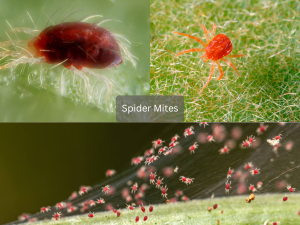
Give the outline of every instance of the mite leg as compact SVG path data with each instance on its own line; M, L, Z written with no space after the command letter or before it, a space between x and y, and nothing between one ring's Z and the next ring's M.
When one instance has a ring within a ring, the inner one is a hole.
M118 93L119 94L120 94L117 90L113 88L114 85L112 80L111 80L105 76L97 73L93 71L86 68L84 68L81 70L85 73L95 77L100 80L102 80L105 84L107 88L107 92L110 94L114 91Z
M236 58L246 56L244 55L228 55L224 57L232 58Z
M208 31L205 26L200 24L200 26L203 28L206 38L208 44L210 40L209 36Z
M75 74L79 76L84 80L85 84L86 87L88 91L88 95L90 96L91 86L89 82L89 80L85 73L84 73L81 71L72 66L68 67L67 68L69 69L75 73Z
M4 48L7 47L8 47L13 45L11 41L3 41L5 42L0 42L0 48L5 50L9 50ZM26 46L26 45L28 42L20 40L14 40L14 44L17 44L22 46Z
M217 60L216 62L218 66L219 72L220 70L220 76L216 79L219 80L223 77L223 73L224 74L221 66L219 61Z
M0 55L1 59L8 57L18 57L22 55L21 53L14 51L7 50L9 51L4 51L0 52Z
M12 67L16 66L20 64L29 63L31 64L36 63L42 63L44 62L44 58L30 58L23 56L24 57L20 57L20 58L6 64L2 66L0 66L0 70L3 69L11 68Z
M9 33L21 32L29 34L33 34L33 35L38 33L41 31L39 30L33 30L29 28L21 27L16 27L18 28L14 28L6 32Z
M209 83L213 75L214 71L214 62L216 61L212 61L211 69L209 78L208 79L208 80L201 90L200 93L202 92Z
M199 51L204 52L205 50L203 47L202 49L198 48L194 48L192 49L185 50L181 52L180 52L174 56L176 57L182 54L192 52L201 52Z
M234 68L234 69L239 76L240 76L240 75L237 70L235 66L229 61L225 59L219 59L223 61L233 68Z
M217 28L216 24L214 24L210 32L213 38L215 36L216 26Z
M183 33L173 31L173 33L180 34L178 35L186 36L192 39L193 39L201 44L205 47L207 46L207 44L203 42L203 41L198 38L194 36Z

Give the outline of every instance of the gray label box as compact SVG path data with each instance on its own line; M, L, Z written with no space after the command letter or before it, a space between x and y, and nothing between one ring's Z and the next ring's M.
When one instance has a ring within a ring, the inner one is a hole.
M184 96L117 96L116 101L116 120L119 122L183 122L184 118Z

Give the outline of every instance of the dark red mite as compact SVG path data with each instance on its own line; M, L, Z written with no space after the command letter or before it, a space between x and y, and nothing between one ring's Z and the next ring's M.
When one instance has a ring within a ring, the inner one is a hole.
M122 63L122 58L120 48L115 38L110 32L103 28L96 25L82 22L68 22L57 25L46 27L38 36L33 38L28 44L31 51L33 51L34 57L45 57L45 62L53 64L62 63L62 65L69 69L72 66L80 70L84 67L102 69L116 66Z

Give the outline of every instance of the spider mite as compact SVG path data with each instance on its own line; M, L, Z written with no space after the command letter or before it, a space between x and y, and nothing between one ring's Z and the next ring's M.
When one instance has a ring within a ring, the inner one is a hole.
M296 189L291 187L292 186L288 184L287 186L286 186L288 190L292 193L293 191L294 193Z
M118 211L116 213L118 218L119 216L120 218L121 213L122 212Z
M150 205L149 207L149 211L151 214L153 210L153 206Z
M106 195L107 194L110 188L110 186L108 185L104 187L102 187L102 193L103 191Z
M176 142L180 137L180 136L176 134L173 138L172 136L171 142Z
M215 141L212 135L208 135L207 138L208 141L210 142L214 141L215 143Z
M164 141L160 140L162 139L158 139L152 142L153 144L153 146L155 149L161 146Z
M40 210L40 212L44 213L45 212L51 211L51 207L49 206L47 207L42 207Z
M144 216L143 221L145 221L149 218L147 216Z
M189 184L191 184L194 180L194 178L187 178L187 179L186 183Z
M144 157L148 157L153 154L154 154L154 149L152 148L150 149L145 151L144 156Z
M90 212L88 215L89 218L93 218L94 216L94 212Z
M34 217L32 219L31 217L28 221L29 223L33 223L38 221L38 219Z
M61 216L62 215L61 212L57 212L52 215L54 216L52 216L54 220L58 220Z
M85 194L86 193L92 189L90 186L81 186L79 192L77 192L81 195Z
M252 136L248 137L248 142L249 140L250 146L255 140L255 136L251 135Z
M259 174L261 172L259 170L261 169L256 169L258 168L255 169L250 171L251 174L254 175Z
M201 128L202 124L205 129L205 126L209 126L207 122L200 122L199 125Z
M288 199L289 198L285 196L283 199L283 201L287 201Z
M249 162L245 164L244 167L245 170L248 170L253 167L253 166L252 162Z
M279 140L282 138L282 134L280 134L276 136L272 139Z
M227 153L228 154L230 150L227 146L225 146L219 150L220 154L226 154Z
M214 24L211 30L212 31L208 31L204 25L200 25L203 29L206 37L207 43L204 42L198 38L184 33L172 32L181 35L186 36L200 43L204 48L194 48L182 51L178 53L175 57L176 57L184 53L195 52L206 52L200 57L205 62L212 60L211 68L210 73L208 80L203 87L200 92L201 93L209 83L213 75L214 71L214 64L217 64L220 74L218 81L223 77L223 71L219 60L223 61L234 69L239 76L240 76L235 66L229 61L224 58L235 58L245 56L243 55L229 55L232 50L232 44L230 40L226 35L222 34L215 35L216 28L216 24ZM212 38L209 37L210 34Z
M213 207L213 209L216 209L218 206L218 204L214 204Z
M131 188L133 190L130 192L135 193L137 191L138 185L136 182Z
M158 151L158 153L159 155L168 149L169 148L165 146L165 147L160 148Z
M166 193L168 189L166 184L165 187L161 187L162 195L164 198L167 198L167 193Z
M154 184L155 182L155 177L157 176L155 171L155 173L152 173L151 171L150 178L150 184Z
M264 134L262 133L265 132L267 130L268 126L263 124L264 123L261 123L259 129L258 127L256 131L258 135Z
M67 211L69 213L71 213L77 210L77 207L72 206L68 208Z
M162 182L164 178L160 179L160 178L159 176L156 182L156 188L160 188L160 185L164 183Z
M270 224L275 225L279 225L281 223L279 222L270 222Z
M179 144L179 142L175 141L177 142L172 142L169 144L169 148L172 148Z
M111 169L112 170L107 170L106 173L106 177L110 177L114 175L115 175L116 171Z
M258 182L257 185L257 189L260 189L261 188L263 183L262 182Z
M234 171L234 169L229 168L227 175L227 179L229 179Z
M57 208L55 209L61 209L61 210L65 208L66 207L66 203L64 202L59 202L61 203L57 203L55 207Z
M140 164L143 159L143 157L134 157L131 162L132 165L136 165Z
M134 210L134 207L130 205L127 205L126 203L126 208L130 210Z
M89 203L90 207L97 205L96 204L94 200L90 200Z
M168 150L162 154L166 155L164 156L170 155L168 154L172 153L173 149L169 149L171 150Z
M189 201L189 198L188 197L184 195L184 196L181 197L181 200L184 201Z
M180 190L176 190L175 195L177 197L179 197L183 195L183 192Z
M251 143L246 139L247 140L243 141L242 146L245 148L247 148L251 146Z
M194 130L193 132L194 128L192 125L191 127L190 127L186 129L185 128L184 134L185 138L189 136L194 134Z
M106 201L102 198L98 198L100 199L97 199L96 203L100 204L104 204L105 202Z
M179 167L177 165L174 170L174 172L178 173Z
M249 189L250 191L255 192L256 192L256 187L255 189L254 185L250 184Z
M195 153L195 149L197 149L199 145L198 145L196 141L192 146L189 147L189 150L191 154L194 153Z
M208 212L211 212L212 208L213 207L209 207L207 208Z
M137 216L136 215L135 222L138 222L139 220L139 216Z
M29 218L29 214L25 213L24 213L18 217L19 221L23 221L28 219Z
M226 185L225 188L225 193L228 194L229 194L229 189L231 188L230 184L232 183L227 181L225 184Z
M77 193L78 192L74 191L69 198L69 200L73 200L77 198Z
M145 213L145 207L142 205L144 204L140 205L141 209L142 212Z

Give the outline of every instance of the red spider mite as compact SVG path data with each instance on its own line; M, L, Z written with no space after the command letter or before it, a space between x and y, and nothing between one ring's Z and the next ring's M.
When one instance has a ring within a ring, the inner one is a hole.
M68 208L67 211L69 213L73 212L77 210L77 207L72 206Z
M77 192L81 195L85 194L86 193L92 189L90 186L81 186L79 192Z
M284 197L283 200L283 201L287 201L288 199L288 197Z
M181 199L183 201L189 201L189 198L186 196L182 196Z
M260 173L260 170L259 172L260 169L256 169L258 168L255 169L250 171L252 175L255 175Z
M96 203L100 204L104 204L105 202L106 201L102 198L98 198L100 199L97 199Z
M200 122L199 125L201 128L202 124L205 129L205 126L209 126L207 122Z
M212 135L208 135L207 138L208 141L210 142L215 141Z
M159 176L156 182L156 188L160 188L160 185L164 183L162 182L164 178L160 179L160 178Z
M131 164L133 165L137 165L141 163L143 159L143 157L141 156L139 157L134 157L132 160Z
M229 189L231 188L230 184L232 183L227 181L225 184L226 185L225 188L225 193L228 194L229 194Z
M227 179L229 179L234 171L234 169L229 168L227 175Z
M176 134L173 138L172 136L171 142L176 142L180 137L180 136Z
M25 213L24 213L17 218L21 221L27 220L29 218L29 214Z
M189 147L189 150L191 154L194 153L195 153L195 149L199 148L198 147L198 145L196 141L192 146Z
M145 151L144 156L147 157L153 154L154 154L154 149L152 148L150 149Z
M51 211L50 207L51 208L50 206L47 207L42 207L40 210L40 212L44 213L45 212Z
M164 147L159 149L158 152L159 155L164 152L164 151L168 149L166 146Z
M220 154L228 154L230 151L230 149L226 146L223 147L223 148L219 150Z
M257 189L260 189L261 188L263 183L262 182L258 182L257 185Z
M253 167L253 166L252 162L249 162L245 164L244 167L245 170L248 170Z
M103 191L106 195L107 194L110 188L110 186L108 185L104 187L102 187L102 193Z
M280 134L274 137L275 140L280 140L282 138L282 134Z
M145 207L142 205L140 205L142 212L145 213Z
M53 218L57 219L61 217L62 214L59 212L57 212L53 214Z
M187 178L187 179L186 183L189 184L191 184L194 180L194 178Z
M166 184L165 187L161 187L162 195L164 198L167 198L167 193L166 193L168 189Z
M131 188L133 190L130 192L135 193L137 191L138 185L136 182Z
M138 222L139 220L139 216L137 216L136 215L135 222Z
M94 212L90 212L88 215L89 218L93 218L94 216Z
M198 38L191 35L185 34L186 33L172 32L181 35L186 36L200 43L205 48L194 48L182 51L177 54L176 57L184 53L195 52L206 52L200 57L205 62L212 60L210 75L207 82L203 87L200 92L201 93L209 83L213 75L214 71L214 64L216 63L220 72L219 80L223 77L223 71L221 65L219 61L220 60L224 62L233 68L240 77L240 75L235 66L231 62L224 58L225 57L235 58L245 56L243 55L229 55L232 50L232 44L230 40L226 35L222 34L215 35L216 28L216 24L214 24L211 31L208 31L204 25L200 25L203 29L206 37L207 43L204 42ZM212 39L209 37L210 33L213 38Z
M90 207L97 205L96 204L94 200L90 200L89 203Z
M151 173L150 176L150 184L154 184L155 182L155 177L157 176L156 173Z
M295 192L296 189L291 187L292 186L288 184L287 187L287 189L291 192Z
M162 139L158 139L152 142L153 144L153 146L156 150L156 148L161 146L164 141L160 140Z
M169 149L171 150L168 150L162 154L166 155L164 156L170 155L168 154L172 153L173 149Z
M255 140L255 136L251 135L248 139L248 140L250 144L251 145Z
M151 214L153 210L153 206L150 205L149 207L149 211Z
M255 189L254 185L250 184L249 189L250 191L255 192L256 192L256 187Z
M61 203L57 203L55 207L58 209L64 209L66 207L66 203L64 202L59 202Z
M264 134L262 133L265 132L267 130L268 126L263 124L264 123L261 123L259 129L258 127L256 131L258 135Z
M169 144L169 148L172 148L179 144L179 142L175 141L177 142L172 142Z
M251 144L248 140L244 140L246 141L243 141L242 146L245 148L247 148L251 146Z
M43 57L47 63L55 64L60 63L67 68L71 68L73 65L76 69L80 70L84 67L102 69L116 66L122 63L122 59L119 46L113 35L105 29L96 25L83 22L66 22L61 24L50 26L45 29L36 37L29 41L28 45L35 58Z
M178 197L182 196L183 194L184 193L180 190L178 190L175 192L175 196Z
M116 172L115 170L109 169L111 170L107 170L106 173L106 177L110 177L114 175Z
M145 221L149 218L147 216L144 216L143 220Z
M218 204L214 204L213 207L213 209L216 209L218 206Z
M271 222L272 225L279 225L281 223L279 222Z
M134 210L134 207L130 205L127 205L126 203L126 208L130 210Z
M118 218L119 216L120 218L121 213L122 212L118 211L116 213Z

